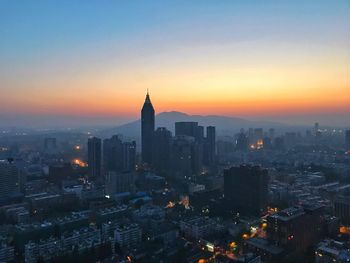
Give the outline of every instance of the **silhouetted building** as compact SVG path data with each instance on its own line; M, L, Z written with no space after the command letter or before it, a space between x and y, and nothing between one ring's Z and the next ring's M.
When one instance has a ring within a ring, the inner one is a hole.
M51 154L55 153L55 152L57 148L56 138L45 138L44 142L44 146L45 152Z
M101 154L102 156L101 149L101 139L94 137L88 139L88 172L90 177L94 179L101 178L102 174L101 171L102 165Z
M153 146L153 135L155 127L155 112L149 96L148 91L146 97L146 98L143 106L141 112L141 133L142 161L145 163L152 164Z
M235 212L243 214L259 215L267 209L268 187L268 171L257 166L252 167L250 166L241 166L237 167L234 167L224 170L224 194L228 207Z
M216 130L214 126L208 126L207 128L206 141L205 150L206 152L205 157L206 155L205 161L208 166L212 165L215 163L216 155Z
M174 175L179 178L191 178L197 174L200 173L202 165L202 157L203 153L201 150L201 145L195 141L195 138L191 136L180 135L174 137L172 144L171 157L171 162L172 172L176 174Z
M167 171L170 167L170 156L171 152L172 134L170 131L163 127L160 127L155 131L154 136L154 143L153 150L154 148L153 157L153 165L157 172L163 173Z
M345 138L346 146L348 149L349 151L350 149L350 130L346 130L345 133Z
M190 136L195 138L196 139L198 138L198 134L201 138L203 136L199 134L203 131L203 127L199 129L198 122L176 122L175 125L175 136L182 135Z
M238 136L236 142L236 146L237 150L244 151L245 151L249 148L248 147L249 142L247 137L242 131Z
M134 141L130 142L124 142L123 145L123 171L130 171L130 172L135 170L136 162L136 142Z
M123 144L119 136L115 135L109 139L105 139L103 142L103 158L104 170L106 174L108 171L121 172L123 169Z

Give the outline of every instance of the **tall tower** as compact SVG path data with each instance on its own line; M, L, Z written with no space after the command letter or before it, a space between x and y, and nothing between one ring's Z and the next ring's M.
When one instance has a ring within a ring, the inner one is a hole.
M152 163L153 135L155 128L155 112L152 104L150 98L148 91L141 112L141 133L142 161L145 163L151 164Z
M101 170L102 166L101 153L101 139L94 137L88 139L88 171L90 178L95 179L95 180L101 178L102 175Z

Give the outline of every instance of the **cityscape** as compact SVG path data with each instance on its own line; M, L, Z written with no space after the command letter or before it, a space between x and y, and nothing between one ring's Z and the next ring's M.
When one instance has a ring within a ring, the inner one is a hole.
M0 1L0 34L5 36L0 48L0 262L18 263L66 262L137 263L343 263L350 261L350 1L342 1L161 1L65 1L60 2L30 1Z

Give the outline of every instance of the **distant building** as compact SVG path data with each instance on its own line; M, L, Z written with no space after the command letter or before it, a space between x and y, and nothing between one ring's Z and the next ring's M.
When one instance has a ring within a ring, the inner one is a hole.
M268 186L268 171L260 168L261 167L242 166L234 167L224 170L224 194L228 207L235 212L242 214L246 214L259 215L267 210Z
M216 158L216 128L213 126L208 126L207 129L206 139L205 148L205 154L206 158L205 159L205 163L210 166L213 165L214 165Z
M90 178L95 178L93 179L101 178L102 174L101 170L102 166L102 156L101 139L94 137L88 139L88 170Z
M350 151L350 130L346 130L345 133L345 143L348 151L349 149Z
M246 151L248 149L249 143L248 137L242 132L238 135L236 142L236 149L240 151Z
M56 152L57 147L56 138L45 138L44 141L44 148L46 153L52 154Z
M149 96L148 91L146 97L146 98L141 111L141 137L142 157L142 161L145 163L152 164L153 146L153 135L155 128L155 112Z
M10 198L19 193L20 189L19 183L20 181L20 177L18 169L12 161L0 161L0 200L2 200Z
M190 136L196 139L201 138L203 133L203 127L199 128L198 123L199 122L176 122L175 125L175 136L186 135L186 136Z

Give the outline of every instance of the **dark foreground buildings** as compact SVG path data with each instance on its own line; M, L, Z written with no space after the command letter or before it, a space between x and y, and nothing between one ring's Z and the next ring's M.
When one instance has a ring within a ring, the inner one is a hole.
M238 167L234 167L224 170L224 195L228 209L236 213L248 215L261 215L267 209L268 195L268 171L256 166L253 167L249 166L240 166Z

